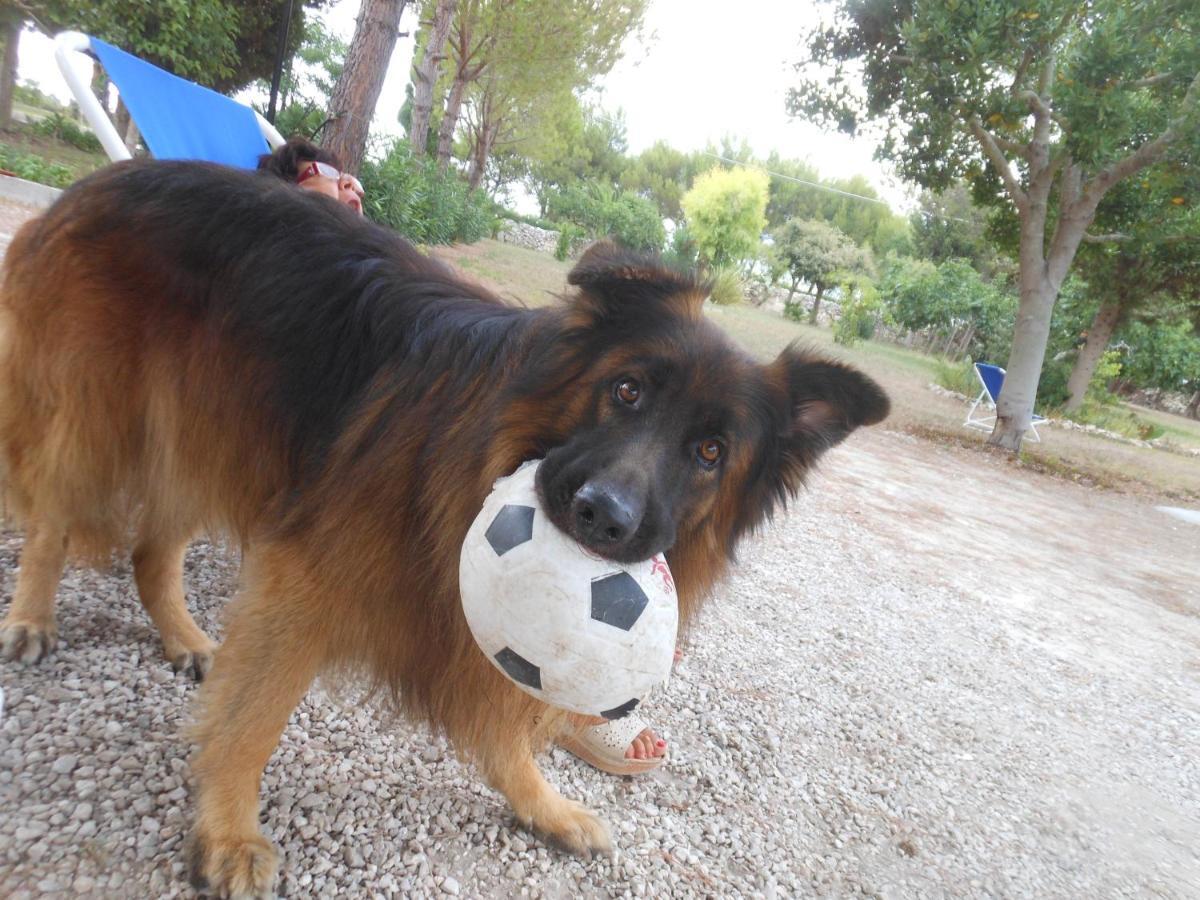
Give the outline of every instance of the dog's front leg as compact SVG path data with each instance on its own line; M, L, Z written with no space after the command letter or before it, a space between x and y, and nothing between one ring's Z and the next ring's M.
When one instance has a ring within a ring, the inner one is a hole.
M271 896L277 869L277 852L258 827L260 777L294 708L306 692L323 659L323 632L301 600L296 580L272 572L270 563L257 567L269 576L251 585L235 603L227 634L200 693L202 708L196 735L200 747L192 765L195 787L196 819L190 842L189 859L193 884L203 893L223 898L255 898Z
M565 850L585 857L611 851L611 837L608 825L584 806L561 796L546 780L537 767L532 752L523 741L508 747L494 747L476 758L488 783L507 798L519 820Z

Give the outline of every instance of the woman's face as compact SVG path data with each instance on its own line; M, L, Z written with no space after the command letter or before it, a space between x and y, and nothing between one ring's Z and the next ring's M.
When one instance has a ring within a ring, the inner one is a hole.
M313 161L302 165L296 180L297 187L322 194L348 206L360 215L363 214L362 200L364 193L361 185L354 176L341 173L333 166L326 163Z

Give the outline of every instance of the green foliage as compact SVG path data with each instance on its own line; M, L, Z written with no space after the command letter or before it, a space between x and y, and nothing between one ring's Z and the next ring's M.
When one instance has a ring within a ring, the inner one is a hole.
M50 163L38 156L26 154L4 144L0 144L0 169L4 169L23 179L61 188L67 187L75 180L75 176L68 168L60 164Z
M1150 323L1135 321L1123 328L1122 335L1130 348L1124 361L1124 375L1132 383L1141 387L1189 393L1200 388L1200 336L1191 322L1182 320L1173 323L1163 322Z
M37 134L57 139L86 152L101 153L103 148L95 134L79 125L76 121L60 112L53 112L41 120L30 125L30 130Z
M33 82L25 82L14 85L13 94L14 100L34 108L50 111L65 111L66 107L57 98L42 91L39 85Z
M791 220L775 230L774 243L769 253L773 267L789 274L793 291L800 282L805 282L817 289L819 294L832 287L847 273L873 274L874 266L870 251L860 248L850 238L835 227L816 220Z
M938 263L957 258L968 260L976 270L989 280L1001 272L1014 267L998 254L995 242L989 239L987 211L973 204L968 187L962 183L957 183L940 193L927 190L921 192L917 208L909 217L912 250L915 256Z
M654 252L661 251L665 238L665 230L657 209L649 200L628 192L618 192L605 182L582 182L553 193L548 199L548 214L553 221L575 224L591 239L611 237L631 249Z
M52 31L77 30L102 39L174 73L223 92L239 89L259 78L269 77L273 70L282 8L279 0L139 0L28 0L24 7ZM323 6L326 0L304 0L295 4L290 32L289 50L294 51L304 31L305 10Z
M877 327L886 317L886 310L881 297L872 280L868 276L848 274L839 283L841 312L833 326L834 341L848 346L873 337Z
M1132 439L1145 440L1153 440L1164 435L1164 429L1157 424L1140 419L1126 408L1120 406L1110 395L1101 401L1090 395L1079 409L1069 413L1063 412L1059 414L1081 424L1089 424Z
M685 224L678 224L672 234L669 246L663 256L664 262L680 269L691 269L696 267L698 260L698 252L695 242Z
M275 126L284 136L299 135L311 139L316 138L326 121L326 111L333 88L343 69L348 46L335 35L327 31L319 20L312 20L305 23L301 42L294 55L287 60L281 75ZM270 82L265 80L259 83L259 89L265 94L269 92ZM263 113L267 112L265 104L258 109Z
M495 216L491 200L480 191L472 191L456 173L439 174L434 160L415 158L407 141L401 139L393 142L382 159L364 161L360 175L366 193L365 206L368 217L393 229L413 241L421 244L472 243L492 233Z
M695 241L701 263L718 268L741 264L755 257L766 222L765 213L769 190L769 178L761 171L745 168L727 170L714 168L698 177L693 186L682 198L681 205L685 214L689 233Z
M565 222L558 226L558 238L554 254L555 258L560 261L566 261L570 256L576 245L586 237L584 230L578 226L568 222Z
M969 361L954 362L940 358L935 360L935 382L948 390L954 391L968 397L977 396L980 389L978 380L975 374L973 363Z
M1012 329L1016 314L1017 298L1002 282L986 282L965 259L949 259L937 266L929 261L891 257L884 267L878 287L883 302L896 324L909 331L931 330L947 336L968 323L975 326L967 351L973 358L1001 364L1007 359L1011 346Z
M743 304L745 297L743 282L740 274L735 268L717 268L710 273L711 282L712 286L710 296L711 301L715 304L723 306L731 306Z

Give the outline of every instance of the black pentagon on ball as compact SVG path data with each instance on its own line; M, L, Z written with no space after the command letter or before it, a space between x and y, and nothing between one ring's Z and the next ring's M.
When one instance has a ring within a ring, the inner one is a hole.
M498 556L502 556L509 551L531 539L535 508L522 505L505 505L497 514L485 533L486 538Z
M600 714L605 720L617 720L625 717L637 707L640 701L636 698L628 701L615 708L605 711Z
M635 579L628 572L621 572L593 580L591 584L591 618L626 631L630 630L637 621L647 605L649 600Z
M496 661L508 676L518 683L540 690L542 686L539 667L524 658L508 647L506 647L495 654Z

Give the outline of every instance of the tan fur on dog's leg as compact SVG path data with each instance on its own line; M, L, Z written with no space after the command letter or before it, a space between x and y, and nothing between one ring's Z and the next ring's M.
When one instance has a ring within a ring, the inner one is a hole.
M277 867L277 853L258 827L260 777L292 712L306 691L320 665L321 653L315 644L322 629L310 627L277 593L269 597L258 594L241 598L211 672L201 691L202 714L196 733L200 746L193 763L196 815L190 850L191 879L198 888L219 897L254 898L270 896Z
M479 763L489 784L505 795L519 820L567 851L586 857L596 853L608 853L612 846L610 830L607 824L584 806L561 796L545 779L538 768L531 752L511 747L492 751L492 756L480 758Z
M55 595L65 562L67 539L65 529L34 519L30 519L21 556L12 605L0 628L0 657L6 660L37 663L54 648L57 638L55 615Z
M183 585L183 561L187 546L187 540L171 541L145 537L139 541L132 556L139 596L144 607L159 631L166 656L176 671L182 671L200 682L210 669L216 644L198 627L187 608Z

